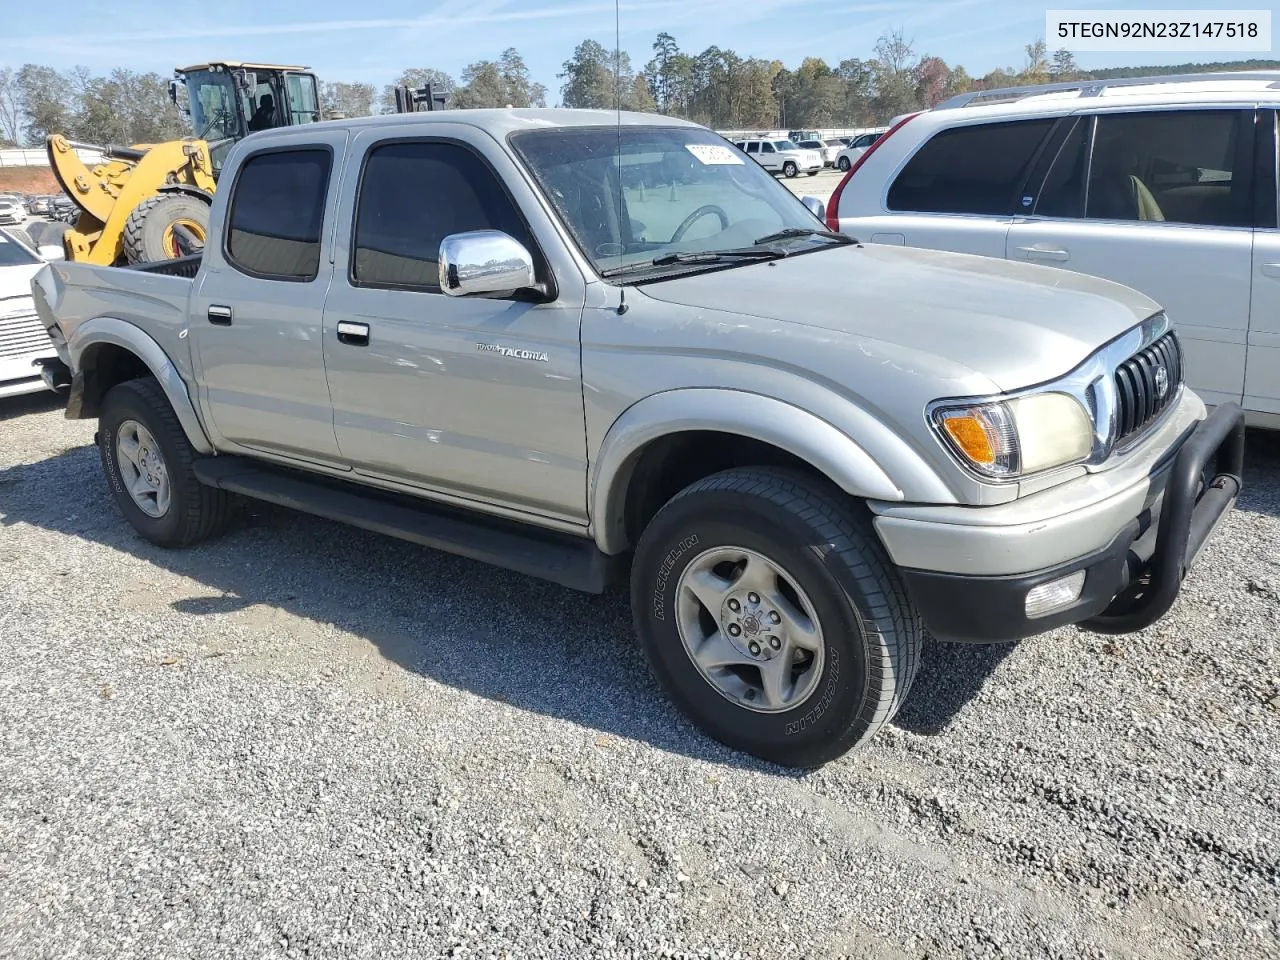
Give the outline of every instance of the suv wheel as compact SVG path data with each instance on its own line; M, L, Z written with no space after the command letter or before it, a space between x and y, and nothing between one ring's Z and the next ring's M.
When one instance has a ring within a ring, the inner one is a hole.
M851 162L847 156L841 156L838 160L838 167L840 171L847 172L851 166Z
M793 161L786 161L782 167L784 175L788 178L793 178L797 176L798 170L797 164Z
M184 546L222 532L233 517L234 500L229 493L200 484L191 468L196 455L160 385L150 378L127 381L110 389L103 400L97 439L103 468L116 503L134 528L147 540L164 547Z
M924 630L866 517L853 508L845 494L803 474L776 468L732 469L691 484L660 510L643 533L635 555L631 589L636 629L655 675L674 702L706 733L731 747L789 766L817 766L870 739L898 711L917 670Z

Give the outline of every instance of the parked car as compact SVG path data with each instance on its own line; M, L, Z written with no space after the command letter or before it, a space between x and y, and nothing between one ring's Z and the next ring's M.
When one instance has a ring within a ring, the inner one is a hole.
M826 167L832 166L839 151L839 147L830 145L839 141L826 141L818 139L801 140L796 144L799 148L816 152L822 157L823 163Z
M839 170L847 172L863 153L883 135L883 131L866 133L849 139L845 147L837 152L834 163Z
M30 199L27 205L29 213L36 215L47 215L50 211L50 204L51 198L47 196L35 196Z
M0 398L47 390L47 386L35 364L40 361L57 359L57 354L44 325L40 321L33 303L31 281L46 261L37 250L28 245L16 230L0 229Z
M1115 280L1145 293L1165 305L1185 347L1188 383L1210 403L1241 402L1253 423L1280 429L1280 232L1277 228L1275 135L1280 99L1280 71L1084 82L1061 87L1023 88L964 95L901 121L833 194L828 217L840 229L869 241L936 248L1039 263Z
M71 418L97 417L100 456L114 502L143 538L180 548L227 529L238 495L276 502L593 592L628 577L639 640L665 690L711 737L783 764L817 765L868 739L896 713L919 666L925 627L944 640L1009 641L1073 623L1122 634L1159 620L1239 490L1244 427L1238 406L1213 412L1181 383L1178 341L1157 303L1116 283L1026 264L851 241L828 231L792 193L709 130L674 118L608 111L484 110L382 116L261 131L228 151L201 255L132 269L56 263L35 277L36 305L58 348ZM617 169L639 159L678 171L692 158L699 179L657 191L619 185Z
M27 220L27 212L23 201L12 195L0 195L0 224L20 225Z
M79 217L79 208L72 199L64 194L52 198L50 214L57 220L70 223L74 223Z
M786 139L772 140L754 139L736 141L735 145L767 170L792 178L803 172L811 176L815 175L823 170L823 159L818 151L801 149L796 143Z

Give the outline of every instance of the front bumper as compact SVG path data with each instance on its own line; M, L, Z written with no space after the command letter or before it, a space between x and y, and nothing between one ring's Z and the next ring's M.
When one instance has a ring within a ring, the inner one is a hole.
M1224 404L1196 426L1182 444L1164 478L1163 496L1130 519L1105 547L1043 569L1013 575L979 576L906 568L900 569L910 596L931 633L945 641L986 643L1017 640L1073 623L1101 633L1128 633L1143 629L1160 619L1171 607L1205 543L1234 504L1240 490L1244 447L1244 415L1238 404ZM1084 579L1079 597L1042 617L1028 617L1026 606L1028 591L1083 571Z

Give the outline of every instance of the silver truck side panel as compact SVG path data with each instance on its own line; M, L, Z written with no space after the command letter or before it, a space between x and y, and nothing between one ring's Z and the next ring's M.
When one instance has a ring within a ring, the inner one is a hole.
M85 352L98 345L111 344L129 350L145 363L164 391L178 418L189 441L196 450L202 453L213 453L213 448L194 409L185 381L169 358L171 354L138 327L121 319L110 317L97 317L78 325L68 341L73 362L72 370L78 370Z

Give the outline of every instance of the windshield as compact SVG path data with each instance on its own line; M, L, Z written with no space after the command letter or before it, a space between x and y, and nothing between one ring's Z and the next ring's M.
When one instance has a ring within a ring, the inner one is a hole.
M232 76L226 72L205 70L186 73L186 85L193 132L196 138L211 141L211 156L215 171L219 170L234 141L242 136L241 101ZM220 144L216 141L227 141Z
M645 264L666 255L712 253L750 247L760 239L783 230L821 231L824 227L794 195L765 170L708 129L625 126L526 131L512 135L511 142L587 258L601 274Z
M6 232L0 231L0 267L37 264L43 262L30 251L15 241Z

